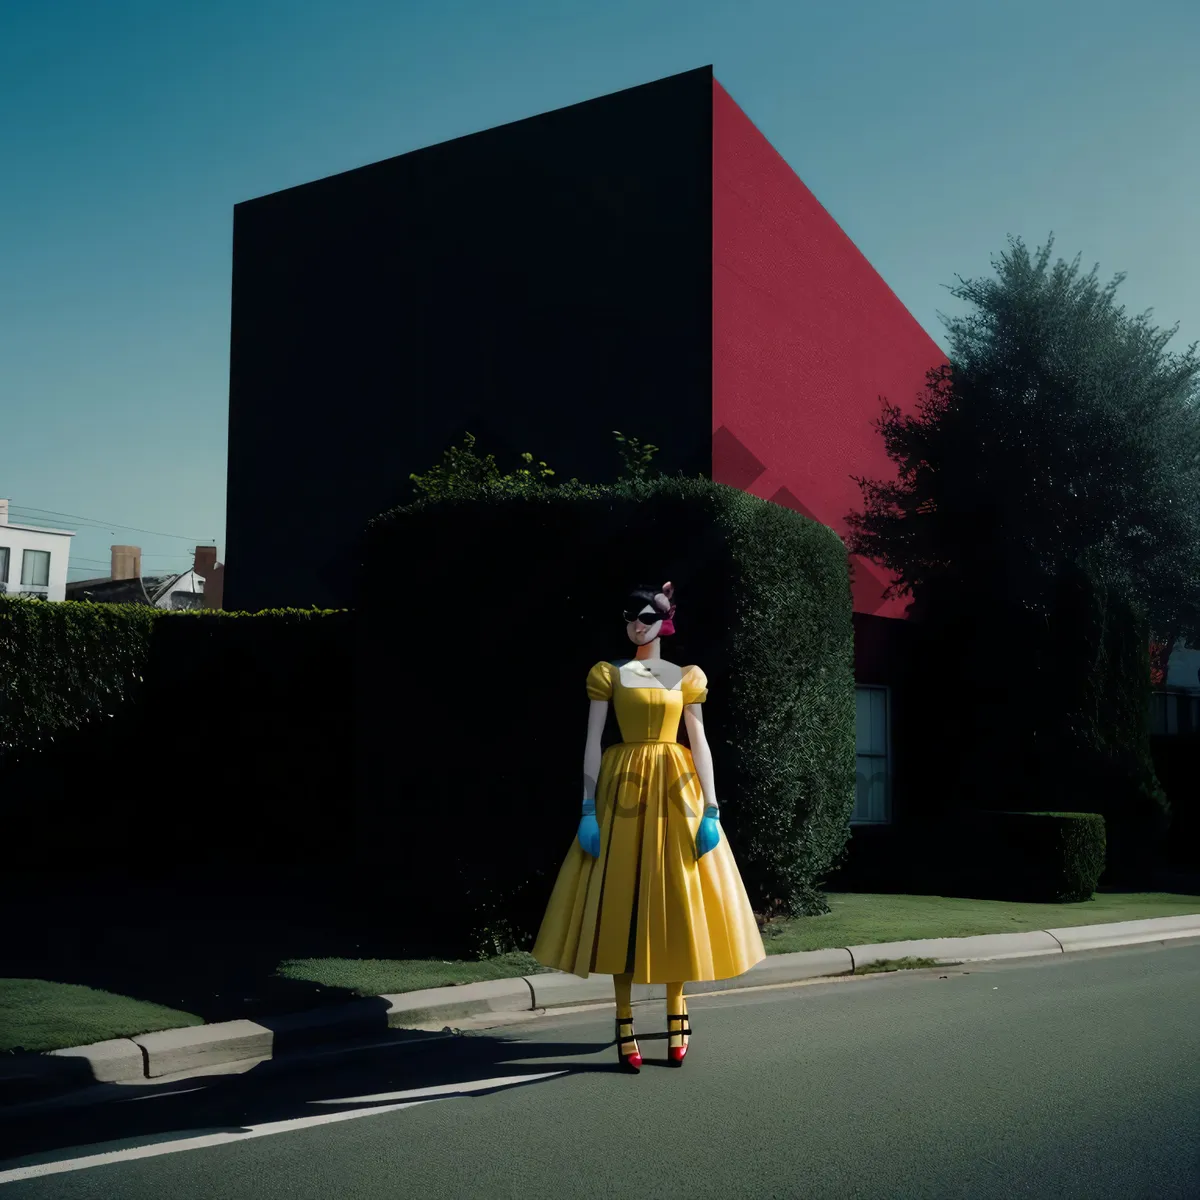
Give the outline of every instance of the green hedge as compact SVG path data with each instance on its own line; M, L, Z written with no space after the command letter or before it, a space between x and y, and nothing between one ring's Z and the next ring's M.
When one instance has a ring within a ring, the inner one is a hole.
M27 864L47 870L171 870L198 865L254 871L268 864L322 863L347 856L350 833L339 797L350 792L347 762L352 741L352 614L311 610L272 610L254 614L162 610L146 606L43 602L0 599L0 673L5 683L0 711L0 808Z
M436 896L444 918L465 922L479 950L529 946L557 871L578 824L587 710L584 682L592 663L630 654L619 606L632 584L673 580L678 590L678 634L663 645L671 661L700 664L711 682L706 717L724 826L756 909L799 915L828 911L817 882L844 850L855 791L851 601L845 547L829 529L788 510L711 481L666 478L607 487L572 485L516 496L485 487L452 499L418 502L379 517L369 528L359 615L359 852L406 892L402 908L427 920ZM613 721L605 741L618 740Z
M962 812L1014 810L1098 813L1104 817L1109 838L1105 882L1143 880L1161 855L1170 816L1169 800L1156 779L1148 732L1150 685L1147 622L1116 582L1085 563L1064 567L1057 578L1052 610L1044 616L1020 608L1006 596L945 589L916 631L920 645L908 698L936 735L913 755L915 776L922 780L921 809L932 820L952 821Z
M1065 903L1092 899L1106 862L1106 833L1104 817L1096 813L983 811L966 815L962 827L963 839L957 861L963 865L961 894L1023 902Z
M164 611L147 606L80 603L52 603L0 595L0 761L16 759L29 752L45 750L61 737L95 722L113 719L142 682L153 624Z
M1108 835L1107 883L1142 881L1162 856L1171 814L1169 801L1156 776L1149 735L1150 697L1149 626L1143 611L1100 572L1082 563L1059 574L1055 608L1047 629L1041 685L1030 706L1038 745L1033 760L1044 783L1045 807L1072 812L1095 812L1104 816Z
M1093 813L1053 813L1001 812L985 811L961 813L940 821L919 820L897 826L855 827L850 859L830 883L834 890L947 895L1026 902L1064 902L1091 898L1105 864L1106 838L1104 817Z

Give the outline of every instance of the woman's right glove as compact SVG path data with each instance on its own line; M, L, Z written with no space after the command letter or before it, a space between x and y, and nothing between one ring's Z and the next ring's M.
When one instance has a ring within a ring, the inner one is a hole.
M595 816L595 799L584 800L582 810L583 814L578 828L577 837L580 845L587 854L598 859L600 851L600 832L598 823Z

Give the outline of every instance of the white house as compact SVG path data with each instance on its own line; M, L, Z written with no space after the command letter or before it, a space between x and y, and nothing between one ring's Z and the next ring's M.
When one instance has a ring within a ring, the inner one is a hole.
M57 601L65 600L70 544L74 532L9 523L9 499L0 499L0 592Z

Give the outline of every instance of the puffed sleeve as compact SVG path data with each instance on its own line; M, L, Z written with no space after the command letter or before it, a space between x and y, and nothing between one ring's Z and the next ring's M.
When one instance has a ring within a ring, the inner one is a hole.
M685 705L704 702L708 694L708 682L705 673L697 666L690 666L685 672L682 683Z
M610 700L613 692L611 673L611 666L608 662L602 661L596 663L591 669L587 678L587 692L590 700Z

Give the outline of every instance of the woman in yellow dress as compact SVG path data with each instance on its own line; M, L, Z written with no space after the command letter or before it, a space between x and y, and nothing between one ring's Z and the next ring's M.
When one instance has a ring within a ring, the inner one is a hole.
M637 648L635 658L594 664L586 680L590 706L584 768L584 804L579 830L560 869L532 953L540 963L585 977L591 972L614 975L618 1063L635 1074L642 1062L633 1028L632 983L665 983L669 1040L668 1063L681 1067L691 1034L683 992L685 981L725 979L740 975L766 956L752 909L730 848L719 832L719 813L701 707L707 695L707 679L699 666L680 667L661 658L660 638L674 633L673 587L668 581L661 589L644 587L633 590L623 611L627 635ZM614 706L623 741L602 751L601 743L610 701ZM692 750L676 741L681 715Z

